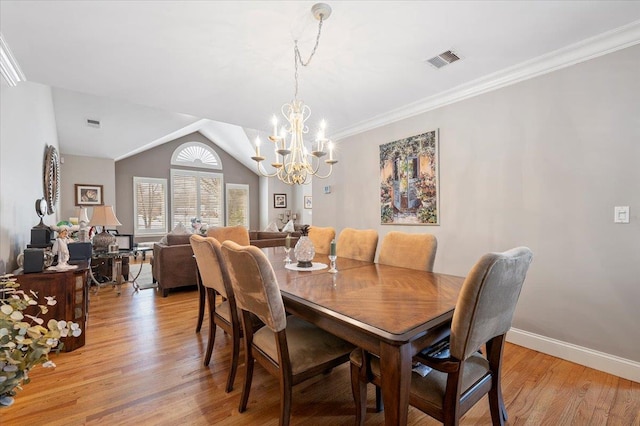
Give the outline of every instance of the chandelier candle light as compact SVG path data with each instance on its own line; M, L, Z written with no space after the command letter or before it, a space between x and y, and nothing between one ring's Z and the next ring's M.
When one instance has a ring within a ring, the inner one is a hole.
M339 162L334 158L333 143L325 137L326 123L322 120L317 137L310 150L304 145L303 135L309 131L305 123L310 116L311 112L310 108L298 99L298 65L308 66L318 47L323 23L331 15L331 7L323 3L316 3L311 10L313 15L319 21L318 32L314 48L306 62L302 60L298 46L298 40L294 40L295 84L294 99L289 103L285 103L281 109L282 114L288 122L288 126L282 126L278 133L278 118L274 115L272 119L273 133L269 138L275 145L276 160L270 165L276 169L274 173L267 173L260 163L265 160L260 151L261 142L258 136L255 141L256 149L255 156L251 157L256 162L258 171L264 177L276 177L283 182L292 185L296 184L300 185L310 183L312 176L324 179L330 176L333 165ZM320 168L321 158L327 154L326 149L328 149L329 157L324 161L329 167L327 174L323 175L318 174Z

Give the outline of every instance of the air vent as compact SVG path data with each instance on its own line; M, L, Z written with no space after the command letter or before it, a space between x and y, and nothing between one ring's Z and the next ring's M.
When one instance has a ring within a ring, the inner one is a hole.
M93 119L87 119L86 122L87 122L87 126L96 128L100 128L101 126L101 124L99 120Z
M438 69L443 67L449 64L459 60L461 58L457 54L450 50L442 53L434 57L427 60L431 65Z

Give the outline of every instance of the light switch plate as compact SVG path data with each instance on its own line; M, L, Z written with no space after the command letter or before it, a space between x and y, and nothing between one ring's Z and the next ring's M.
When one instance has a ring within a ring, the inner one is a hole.
M614 223L629 223L629 206L617 206L615 207L614 208Z

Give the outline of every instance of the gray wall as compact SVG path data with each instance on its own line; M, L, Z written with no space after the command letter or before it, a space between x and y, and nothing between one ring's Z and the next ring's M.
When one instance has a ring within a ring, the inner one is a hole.
M0 78L0 257L0 274L11 272L17 268L16 257L30 243L30 229L39 222L35 209L35 200L44 197L43 180L43 168L46 145L54 145L59 151L55 118L50 87L38 84L26 82L19 83L17 87L10 87ZM56 213L45 216L44 220L47 225L56 224L58 220L58 209L63 199L59 198ZM61 171L61 183L65 182L65 175Z
M170 192L170 180L171 158L176 148L185 143L193 141L207 144L211 146L219 156L223 167L224 183L245 184L249 184L250 202L250 229L258 229L260 214L259 203L259 181L258 176L228 154L222 149L201 134L196 132L119 161L115 163L116 200L118 208L117 215L123 226L117 229L122 233L133 233L133 177L167 178L168 190L168 211L170 216L171 207ZM158 237L139 237L136 241L158 240ZM205 171L213 171L209 169L201 169Z
M117 216L119 219L119 212L118 207L115 202L116 196L114 162L112 159L91 157L71 155L63 153L62 156L64 162L61 166L62 173L64 178L61 184L61 197L62 201L60 209L60 214L61 220L67 220L71 217L76 217L75 194L75 184L103 185L103 201L105 205L112 205ZM93 208L88 206L87 213L90 220L92 216Z
M435 271L464 276L483 253L526 244L534 251L534 259L516 311L514 327L534 333L635 361L640 361L640 63L640 44L611 54L444 107L339 141L341 162L330 179L313 187L314 205L313 223L320 226L376 228L382 238L389 230L435 233L438 243ZM379 145L437 128L440 132L440 166L441 226L380 226L379 177ZM613 224L614 206L630 205L630 224ZM325 196L321 191L324 184L331 184L334 192Z

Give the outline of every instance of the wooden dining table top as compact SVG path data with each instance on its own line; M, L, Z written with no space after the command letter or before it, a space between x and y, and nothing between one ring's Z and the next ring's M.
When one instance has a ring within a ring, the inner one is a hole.
M286 304L287 299L293 300L338 318L345 322L374 334L390 342L402 343L414 339L417 333L424 332L451 319L452 315L464 278L445 274L434 273L367 262L345 258L338 258L336 262L337 274L328 273L328 268L306 272L288 270L285 266L283 248L277 247L264 249L272 265ZM329 260L327 255L317 254L313 261L328 264Z

